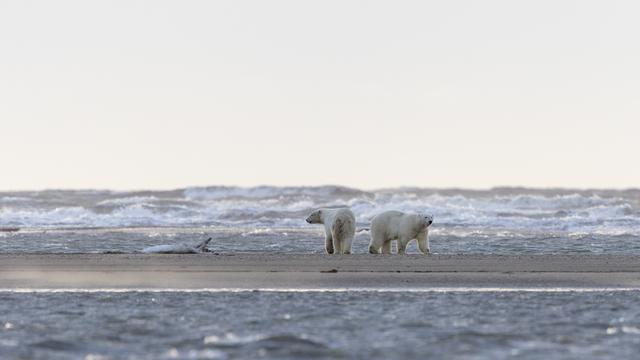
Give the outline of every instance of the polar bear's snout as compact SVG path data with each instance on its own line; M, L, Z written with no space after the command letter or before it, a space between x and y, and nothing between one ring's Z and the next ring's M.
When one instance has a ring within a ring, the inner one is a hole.
M322 212L321 210L317 210L313 212L304 220L309 224L322 223Z

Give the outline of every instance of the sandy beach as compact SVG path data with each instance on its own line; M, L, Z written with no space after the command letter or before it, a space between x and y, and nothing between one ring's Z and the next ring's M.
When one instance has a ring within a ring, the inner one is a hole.
M525 256L460 255L404 256L361 255L341 256L315 255L259 254L148 255L138 254L1 254L0 259L0 288L9 290L26 289L141 289L280 290L380 290L503 289L541 290L548 289L640 289L640 256L549 255Z

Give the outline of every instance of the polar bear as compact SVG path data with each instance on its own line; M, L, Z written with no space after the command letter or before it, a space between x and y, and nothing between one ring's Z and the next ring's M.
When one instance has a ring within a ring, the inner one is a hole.
M353 240L355 236L356 224L355 217L352 211L347 208L330 209L322 208L313 212L306 218L306 222L312 224L324 224L325 232L325 249L328 254L350 254Z
M419 250L424 254L430 254L428 235L428 228L433 222L433 217L429 215L410 213L405 213L398 211L387 211L375 216L372 220L370 230L371 234L371 238L369 246L369 252L373 254L379 254L381 249L383 254L390 254L391 246L391 241L398 240L397 246L398 254L405 254L407 243L414 239L417 239Z

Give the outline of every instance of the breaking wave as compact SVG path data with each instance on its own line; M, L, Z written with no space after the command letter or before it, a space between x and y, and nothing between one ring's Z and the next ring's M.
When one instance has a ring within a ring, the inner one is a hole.
M318 207L350 206L356 214L359 225L366 226L372 217L384 210L420 211L434 214L435 221L434 231L464 232L487 231L517 233L550 233L620 235L640 235L640 190L615 191L611 190L591 191L502 188L482 191L446 189L399 188L371 191L335 186L311 187L275 187L267 186L246 188L217 186L191 188L168 191L146 191L126 192L104 191L68 191L10 192L0 193L0 227L41 228L90 227L223 226L267 228L272 227L304 227L307 213Z

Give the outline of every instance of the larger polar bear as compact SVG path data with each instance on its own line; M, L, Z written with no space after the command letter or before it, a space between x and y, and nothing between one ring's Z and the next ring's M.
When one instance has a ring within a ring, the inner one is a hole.
M369 246L369 253L378 254L381 250L383 254L390 254L391 248L391 241L398 240L397 249L398 254L405 254L407 243L414 239L417 239L419 249L424 254L430 254L428 235L428 228L433 222L433 216L413 213L405 213L398 211L386 211L376 216L372 219L370 231L371 233L371 238Z
M325 229L325 249L328 254L351 254L352 242L355 236L356 224L355 217L352 211L347 208L330 209L322 208L313 212L307 217L306 221L311 224L323 224Z

